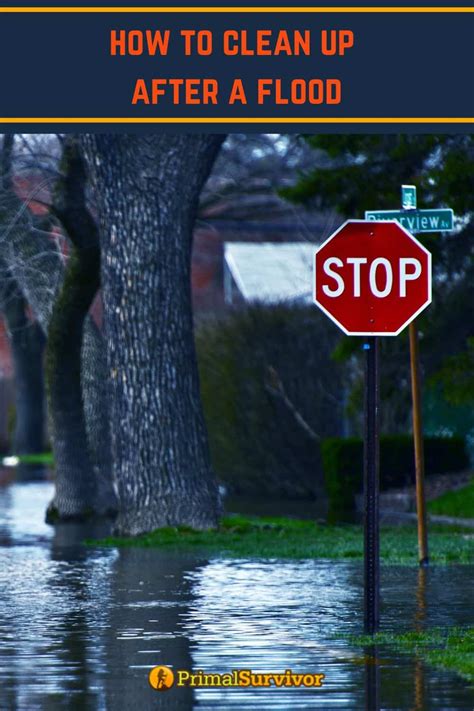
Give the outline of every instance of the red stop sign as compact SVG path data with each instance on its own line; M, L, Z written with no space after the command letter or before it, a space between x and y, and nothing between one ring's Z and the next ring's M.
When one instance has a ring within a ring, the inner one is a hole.
M431 254L404 228L397 221L378 221L348 220L320 246L315 255L314 301L347 335L398 335L431 301Z

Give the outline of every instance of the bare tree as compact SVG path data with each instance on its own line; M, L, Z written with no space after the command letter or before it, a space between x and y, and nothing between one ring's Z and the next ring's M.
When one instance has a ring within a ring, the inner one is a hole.
M17 455L42 453L45 446L45 408L43 367L42 363L45 339L38 324L28 317L28 305L4 262L0 259L0 310L3 314L8 334L12 358L15 389L15 423L10 450Z
M53 432L53 445L56 461L57 494L48 515L51 520L58 519L79 518L96 513L105 513L116 507L110 472L109 425L107 414L107 398L105 386L105 352L101 334L91 318L86 317L82 343L76 337L75 346L79 345L81 356L81 368L69 370L66 378L64 369L59 364L66 386L77 394L79 386L82 396L67 400L68 420L85 423L91 466L78 470L75 463L76 456L83 444L82 430L72 427L67 436L61 428L59 414L52 416L57 428ZM43 332L47 337L53 313L58 320L55 304L62 290L67 261L59 240L53 238L51 231L39 228L28 208L29 201L38 200L37 191L32 191L21 200L13 189L2 192L3 221L0 236L0 256L34 314ZM62 343L66 359L69 333L66 329L63 333ZM58 178L57 167L47 180L53 183ZM57 355L58 342L51 348L59 363L61 357ZM69 446L63 445L62 436L71 437ZM54 396L50 401L52 409L59 403ZM85 478L86 483L82 484L78 477ZM27 150L28 160L33 159ZM65 326L69 322L66 315Z
M4 260L0 258L0 309L3 313L8 333L12 356L15 385L15 427L13 435L12 450L15 454L27 454L43 452L44 447L44 416L45 412L44 399L43 367L42 362L44 347L44 337L38 325L28 315L28 306L16 282ZM6 134L3 138L2 148L0 156L0 195L3 196L12 190L12 171L14 136ZM6 217L2 209L2 221Z

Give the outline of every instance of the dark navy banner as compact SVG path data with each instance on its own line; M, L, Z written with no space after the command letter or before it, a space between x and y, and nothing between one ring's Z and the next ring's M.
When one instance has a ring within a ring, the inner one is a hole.
M180 11L171 7L122 9L46 8L41 11L0 8L0 58L2 69L0 104L1 130L74 130L80 125L90 130L166 130L180 125L187 129L234 131L238 130L333 131L471 131L474 114L472 47L474 43L473 13L462 7L396 8L353 7L339 7L270 9L216 8L210 5Z

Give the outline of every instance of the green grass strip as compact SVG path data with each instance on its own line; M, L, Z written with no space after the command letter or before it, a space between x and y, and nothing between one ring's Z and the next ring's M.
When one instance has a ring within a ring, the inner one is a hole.
M54 466L54 461L53 454L50 452L47 453L19 455L18 458L19 462L25 464L40 464L50 466Z
M348 641L354 646L382 645L391 647L398 651L416 656L436 667L455 672L469 681L474 681L474 627L463 628L456 627L452 628L435 628L424 631L413 631L400 634L381 632L371 636L348 637Z
M312 521L270 517L261 518L238 516L227 516L222 520L219 529L212 531L197 531L184 527L173 527L158 529L150 533L132 538L122 537L110 537L88 543L112 546L133 546L167 548L233 557L296 559L318 559L360 560L363 556L363 543L362 526L352 525L333 526L317 524ZM430 559L433 564L461 563L465 564L474 563L474 534L454 528L430 527ZM381 532L381 560L391 564L417 564L417 544L416 527L384 527Z
M428 509L430 513L455 517L468 518L474 518L474 478L466 486L455 491L449 491L428 503Z

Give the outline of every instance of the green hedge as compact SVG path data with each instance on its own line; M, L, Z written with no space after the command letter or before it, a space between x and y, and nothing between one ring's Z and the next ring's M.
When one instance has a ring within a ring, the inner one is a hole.
M355 495L361 493L363 486L363 441L359 438L328 438L321 443L321 453L331 518L335 519L342 514L353 512L355 508ZM414 483L414 456L413 441L411 435L397 435L395 436L381 436L380 441L380 487L382 491L395 487L401 487ZM456 472L467 469L469 465L464 439L460 437L426 437L424 441L425 463L425 471L426 475Z

